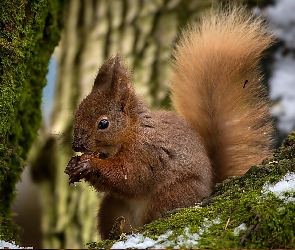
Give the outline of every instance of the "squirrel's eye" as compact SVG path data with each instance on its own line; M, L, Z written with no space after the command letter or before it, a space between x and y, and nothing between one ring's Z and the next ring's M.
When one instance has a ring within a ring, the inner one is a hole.
M98 129L104 129L108 128L109 125L109 121L106 119L102 119L99 123L98 125Z

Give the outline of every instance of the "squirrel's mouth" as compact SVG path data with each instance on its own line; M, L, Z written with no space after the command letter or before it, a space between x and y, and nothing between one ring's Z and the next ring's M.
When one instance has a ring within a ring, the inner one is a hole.
M103 159L114 158L117 154L119 151L121 147L120 145L101 145L95 148L88 148L82 144L77 144L73 143L72 147L75 152L80 152L84 154L91 154L96 156L101 159Z
M82 150L78 149L80 150L75 150L75 152L79 152L83 154L93 155L99 158L100 159L105 159L109 158L109 154L108 152L104 152L100 150L95 151L91 151L86 149L84 151L84 149Z
M108 153L97 151L93 152L93 154L97 156L98 156L99 159L105 159L109 158L109 157Z
M96 156L100 159L105 159L114 158L117 154L119 151L120 147L118 146L103 146L105 147L100 147L100 148L94 151L86 150L82 152L86 154L91 154Z

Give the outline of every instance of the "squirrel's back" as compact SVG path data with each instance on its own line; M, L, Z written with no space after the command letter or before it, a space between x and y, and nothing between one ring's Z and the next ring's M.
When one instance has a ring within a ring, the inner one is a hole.
M257 164L263 159L271 154L270 146L272 142L272 135L273 131L269 111L269 104L266 97L266 92L261 82L262 78L260 73L259 62L262 52L270 46L273 40L272 36L268 34L262 23L262 19L254 19L253 16L247 14L244 8L220 8L216 11L212 11L203 17L198 25L186 28L174 52L174 56L172 76L172 100L177 110L194 128L201 135L215 171L215 181L219 182L230 176L240 175L246 172L252 165Z

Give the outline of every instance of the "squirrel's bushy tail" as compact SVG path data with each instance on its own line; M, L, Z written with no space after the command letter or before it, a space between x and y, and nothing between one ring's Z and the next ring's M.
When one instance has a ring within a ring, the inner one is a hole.
M269 105L264 88L261 83L261 77L259 67L259 62L262 52L271 45L273 39L262 25L262 19L255 19L242 8L231 7L227 9L220 8L203 16L199 24L188 28L184 32L174 52L174 56L172 76L172 100L178 112L196 129L203 139L216 174L216 181L219 182L230 176L240 175L246 172L252 165L257 164L264 158L271 155L270 147L272 140L272 134L273 130L269 112Z

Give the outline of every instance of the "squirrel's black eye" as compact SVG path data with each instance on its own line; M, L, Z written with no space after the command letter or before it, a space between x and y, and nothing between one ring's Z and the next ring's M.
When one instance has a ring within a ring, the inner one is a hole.
M106 119L102 119L99 123L98 125L98 129L104 129L108 128L109 125L109 121Z

